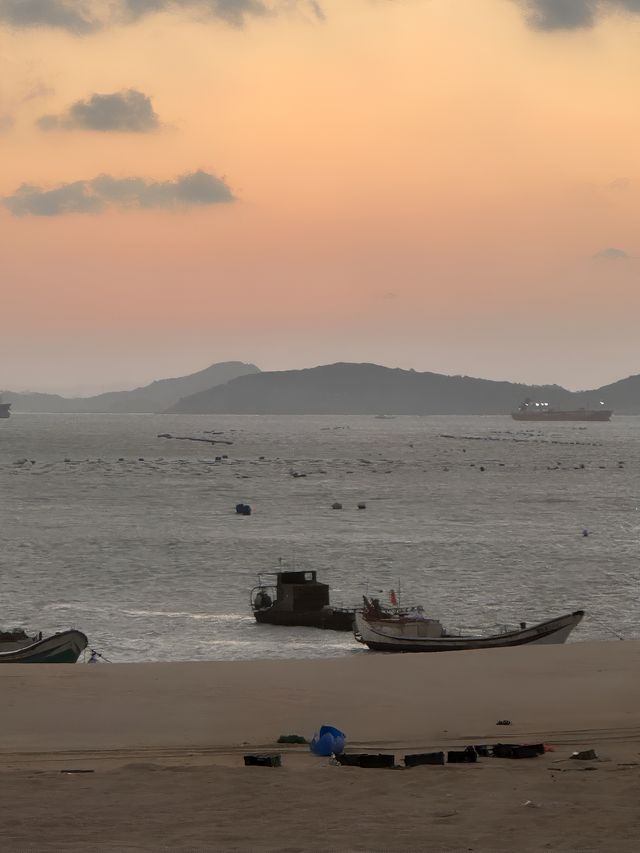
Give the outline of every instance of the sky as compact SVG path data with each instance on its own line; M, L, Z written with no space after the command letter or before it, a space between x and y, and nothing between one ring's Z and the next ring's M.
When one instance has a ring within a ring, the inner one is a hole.
M130 387L161 377L188 374L220 360L244 360L271 371L353 360L448 373L590 389L639 371L640 170L637 152L640 135L640 0L40 0L0 0L0 389L81 393Z

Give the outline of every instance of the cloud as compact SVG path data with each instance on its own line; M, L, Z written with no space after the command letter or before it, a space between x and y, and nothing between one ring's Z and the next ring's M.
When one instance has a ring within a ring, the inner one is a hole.
M0 115L0 133L6 132L12 129L14 124L14 120L12 116L8 115Z
M525 11L529 24L534 28L542 31L573 30L589 28L594 26L602 16L613 13L621 13L640 14L640 0L515 0Z
M311 11L316 18L321 21L326 21L326 15L321 5L317 0L308 0L308 5Z
M147 14L165 11L186 10L202 16L206 15L223 21L233 26L242 27L249 16L263 16L269 14L269 9L262 0L120 0L124 13L135 20Z
M612 191L617 192L626 192L631 186L631 182L629 178L622 177L612 181L608 183L607 188Z
M117 178L104 174L88 181L71 182L52 189L26 184L21 185L14 194L1 199L3 205L15 216L45 216L49 217L71 214L99 213L112 207L136 209L176 209L234 202L235 198L230 188L224 180L201 170L166 181L149 181L140 177Z
M134 23L144 17L155 13L180 11L200 19L216 19L232 26L243 27L251 17L263 17L305 6L319 19L324 20L324 13L319 0L112 0L108 3L103 0L0 0L0 25L5 24L17 28L58 28L77 35L82 35L120 24Z
M594 259L602 259L611 261L628 259L630 256L627 252L621 249L612 247L608 247L598 252L594 255Z
M22 101L27 102L48 97L55 94L55 90L41 81L39 81L33 85L27 93L23 96Z
M145 133L158 129L160 125L159 119L148 96L134 89L130 89L108 94L93 94L89 99L77 101L62 115L44 115L38 119L37 124L42 130L69 129L79 129L106 132L118 131L123 132Z
M16 28L60 28L76 34L85 34L97 28L99 22L92 13L89 5L83 0L0 0L0 21Z

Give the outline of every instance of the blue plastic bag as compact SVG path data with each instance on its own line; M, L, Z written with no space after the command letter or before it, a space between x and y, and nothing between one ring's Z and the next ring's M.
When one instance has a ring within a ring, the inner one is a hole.
M310 750L315 754L321 756L329 756L334 753L339 754L344 752L346 739L346 735L335 727L325 725L320 728L319 732L314 735L310 743Z

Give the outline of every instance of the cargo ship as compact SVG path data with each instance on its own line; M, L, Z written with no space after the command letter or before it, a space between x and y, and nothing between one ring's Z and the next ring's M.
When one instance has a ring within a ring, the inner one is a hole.
M3 403L0 397L0 417L5 419L10 417L10 413L11 405L10 403Z
M519 421L551 421L604 422L610 420L613 412L605 408L593 409L580 408L573 410L561 410L552 408L548 402L534 402L528 399L519 406L518 410L512 413L512 419Z

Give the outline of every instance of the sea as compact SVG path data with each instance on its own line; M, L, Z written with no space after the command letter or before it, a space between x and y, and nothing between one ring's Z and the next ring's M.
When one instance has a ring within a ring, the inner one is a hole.
M392 589L402 605L420 604L449 628L484 632L525 621L530 623L582 608L587 614L570 641L640 638L640 418L615 416L610 423L516 423L508 417L73 415L16 413L0 424L0 626L50 632L75 627L87 633L91 647L112 662L302 658L372 654L346 633L255 624L249 598L260 574L283 566L314 570L331 588L332 604L357 606L365 593L388 601ZM250 517L235 513L239 502L252 506Z

